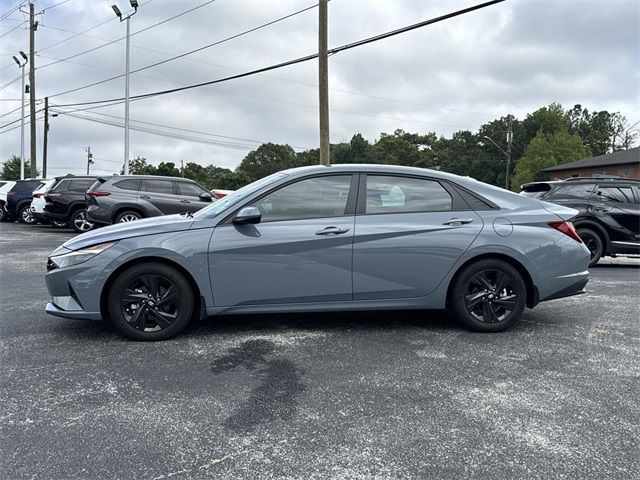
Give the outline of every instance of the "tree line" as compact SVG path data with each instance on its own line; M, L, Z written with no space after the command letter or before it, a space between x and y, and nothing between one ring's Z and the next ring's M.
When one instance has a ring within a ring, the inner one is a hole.
M450 139L432 132L414 133L398 130L390 134L382 132L377 140L370 142L359 133L354 134L349 142L331 144L331 163L367 163L404 165L427 168L435 168L460 175L470 176L492 185L505 186L507 116L483 124L476 133L466 130L455 132ZM632 147L638 135L628 128L627 119L618 112L592 111L579 105L567 110L558 103L553 103L512 121L513 143L511 159L511 187L517 191L522 183L547 179L540 170L553 166ZM290 146L285 144L265 143L247 154L235 170L210 165L204 166L195 162L186 162L181 169L172 162L163 162L155 166L140 156L130 161L130 172L134 174L181 176L195 180L208 188L235 189L277 171L294 167L319 164L319 149L313 149L297 152ZM0 172L0 177L6 179L7 161Z

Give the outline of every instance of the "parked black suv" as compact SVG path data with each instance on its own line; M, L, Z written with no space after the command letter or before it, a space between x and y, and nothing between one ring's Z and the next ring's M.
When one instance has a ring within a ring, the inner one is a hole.
M83 176L67 175L67 176L55 178L56 182L45 194L44 217L51 222L56 221L57 223L66 222L77 232L85 232L94 228L94 224L88 221L86 213L86 204L85 193L98 178L94 176Z
M536 182L522 185L521 194L538 199L567 206L579 210L579 213L573 221L574 226L591 253L590 267L595 265L602 256L631 255L640 254L640 180L616 178L595 178L573 178L562 181Z
M172 177L131 175L127 176L116 175L108 178L99 178L87 192L87 213L90 221L101 224L108 224L132 221L148 217L197 211L213 201L212 196L206 188L189 179Z

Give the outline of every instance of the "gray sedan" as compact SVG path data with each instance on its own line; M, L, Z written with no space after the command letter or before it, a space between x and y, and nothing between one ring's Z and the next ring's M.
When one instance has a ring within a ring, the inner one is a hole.
M589 253L570 222L576 210L524 197L468 178L425 169L376 165L336 165L293 169L273 174L238 190L194 214L172 215L116 225L79 235L55 250L48 260L46 282L52 298L45 311L59 317L93 319L109 318L122 333L137 340L162 340L179 333L193 319L219 314L394 309L445 309L474 331L497 332L512 326L520 317L525 307L532 308L541 301L582 293L588 280Z

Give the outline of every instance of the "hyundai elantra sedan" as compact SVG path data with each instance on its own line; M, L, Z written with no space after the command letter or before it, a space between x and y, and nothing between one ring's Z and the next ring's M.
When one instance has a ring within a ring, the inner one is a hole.
M179 333L192 320L220 314L403 309L445 309L471 329L482 332L500 332L518 321L526 307L532 308L539 302L582 293L588 281L589 252L569 221L578 211L533 199L467 178L432 170L386 165L336 165L297 168L273 174L238 190L194 214L178 214L116 225L79 235L56 249L48 259L46 282L52 301L45 306L48 313L64 318L109 319L125 335L136 340L162 340Z

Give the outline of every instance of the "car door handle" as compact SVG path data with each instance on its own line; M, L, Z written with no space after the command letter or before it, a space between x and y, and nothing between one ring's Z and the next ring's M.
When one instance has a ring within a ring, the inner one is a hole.
M465 219L453 218L449 220L442 223L442 225L460 226L461 225L472 223L475 220L471 219Z
M181 203L192 203L188 200L184 199L179 202Z
M140 195L139 198L144 199L149 199L152 197L145 195Z
M333 226L329 226L317 232L316 231L316 235L337 235L346 233L351 229L347 228L341 228Z

